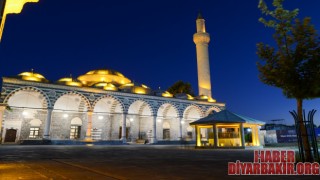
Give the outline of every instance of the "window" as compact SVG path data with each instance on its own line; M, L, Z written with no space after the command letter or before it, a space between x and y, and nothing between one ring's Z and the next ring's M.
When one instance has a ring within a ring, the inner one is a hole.
M29 138L38 138L39 136L39 129L41 128L37 127L31 127L30 129L30 133Z
M81 126L73 126L72 124L70 131L70 139L79 139L80 138Z
M170 129L163 129L163 139L165 140L169 140L170 138Z

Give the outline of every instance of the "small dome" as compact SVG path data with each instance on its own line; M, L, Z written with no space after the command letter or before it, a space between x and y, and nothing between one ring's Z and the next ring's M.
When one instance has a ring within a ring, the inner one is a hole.
M94 84L101 83L111 83L119 85L123 85L131 82L131 80L127 78L121 73L117 71L106 69L97 69L99 70L94 70L90 71L85 74L78 77L78 80L82 82L82 84L86 85L87 86L93 86Z
M118 89L116 86L110 83L109 83L103 87L104 90L115 91L119 90Z
M128 92L138 94L149 94L151 93L151 89L147 86L143 84L133 83L127 83L129 84L125 84L119 87L119 89L120 89L124 92Z
M162 93L162 96L165 97L171 97L169 98L173 97L173 94L169 93L171 92L166 91Z
M57 83L69 86L83 87L82 86L81 82L78 81L70 77L64 77L66 78L62 78L57 81Z
M48 82L48 80L42 75L38 73L30 72L25 72L18 74L19 78L20 76L22 80L30 81L41 82Z

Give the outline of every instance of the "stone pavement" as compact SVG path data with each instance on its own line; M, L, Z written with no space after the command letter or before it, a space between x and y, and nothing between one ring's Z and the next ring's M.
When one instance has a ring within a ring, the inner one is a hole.
M319 179L319 176L227 176L227 163L239 160L243 162L253 162L253 150L238 150L221 149L217 150L207 149L195 149L192 147L159 145L144 145L96 146L56 146L52 145L32 146L10 145L0 145L0 179L6 179L10 180L19 179L28 179L32 180L43 179L74 179L78 180L85 179L110 180L115 179L150 180L164 179L173 180L192 179L190 180L215 179L259 179L263 178L270 179Z

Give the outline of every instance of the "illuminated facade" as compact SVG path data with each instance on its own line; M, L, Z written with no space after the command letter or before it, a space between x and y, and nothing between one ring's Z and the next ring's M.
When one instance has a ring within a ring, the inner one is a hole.
M170 143L176 141L186 140L196 142L198 146L202 146L200 140L207 136L207 141L203 146L223 146L228 144L243 145L238 136L229 143L230 139L217 141L213 141L211 132L213 128L212 124L194 125L190 124L213 113L217 113L225 109L225 103L218 103L212 98L209 66L208 45L210 38L205 29L204 19L200 15L197 19L197 32L194 36L194 42L196 43L199 81L199 96L194 97L186 93L175 97L167 91L153 90L143 84L134 83L120 72L108 69L99 69L90 71L76 78L64 77L54 82L47 80L43 75L33 72L23 72L14 77L3 77L0 101L0 133L1 143L22 143L48 140L59 143L93 142L128 143ZM229 124L215 124L214 127L231 128L243 130L239 124L233 123ZM254 132L258 134L258 129ZM8 0L5 2L14 2Z
M134 142L165 143L169 141L177 141L183 138L195 141L195 129L189 123L206 116L213 111L218 112L226 106L222 103L210 102L206 99L199 97L194 97L187 95L181 98L176 98L168 92L164 91L153 91L146 85L134 83L122 74L113 70L102 69L90 71L76 79L69 77L64 77L55 82L48 81L43 75L33 72L24 72L15 77L3 77L0 112L2 125L2 143L16 143L27 142L27 140L36 140L49 139L53 141L89 141ZM11 109L5 108L6 104Z

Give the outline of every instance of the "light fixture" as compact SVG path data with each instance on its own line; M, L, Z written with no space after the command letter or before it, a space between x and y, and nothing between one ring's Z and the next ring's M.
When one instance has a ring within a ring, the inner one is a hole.
M161 121L161 119L159 119L156 121L160 123Z
M70 116L68 114L64 114L63 116L64 118L68 118Z
M132 118L130 118L130 121L133 122L135 120Z
M22 112L22 114L23 116L27 116L29 114L26 110Z
M98 116L98 119L101 120L103 119L103 116Z
M249 128L246 130L249 132L253 131Z
M181 124L184 124L185 122L186 121L181 121Z

